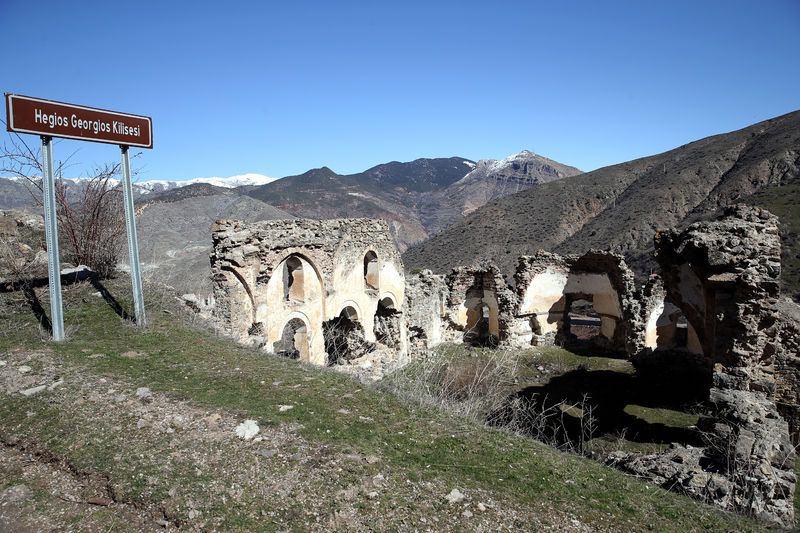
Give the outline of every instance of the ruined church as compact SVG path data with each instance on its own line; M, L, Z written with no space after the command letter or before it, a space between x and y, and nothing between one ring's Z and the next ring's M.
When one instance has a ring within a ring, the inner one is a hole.
M654 364L693 365L708 381L707 403L714 416L703 423L711 441L706 447L675 446L665 453L646 456L618 453L608 460L618 468L705 500L782 525L794 524L794 447L800 436L800 411L798 407L800 327L796 318L780 310L780 242L776 217L755 207L733 206L718 221L695 223L682 232L662 232L655 236L656 258L662 271L639 285L620 254L594 250L579 256L561 256L543 251L519 258L512 281L490 262L456 268L445 276L430 272L406 273L386 222L366 219L286 220L254 222L218 221L213 228L212 274L214 289L213 319L223 331L241 341L269 352L317 365L366 368L375 376L402 365L444 342L508 348L558 345L577 352L623 354L643 371Z

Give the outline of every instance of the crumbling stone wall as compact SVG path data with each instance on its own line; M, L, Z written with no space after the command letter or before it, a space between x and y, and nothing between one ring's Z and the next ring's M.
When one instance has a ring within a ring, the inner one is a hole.
M593 306L600 316L600 330L610 350L631 355L638 353L644 347L644 326L641 314L640 301L634 282L634 276L621 255L609 252L591 251L581 256L562 256L541 250L532 256L526 256L519 259L515 275L516 295L518 306L514 314L515 344L551 345L558 342L565 325L565 318L572 300L579 297L591 297Z
M644 338L644 349L649 353L661 350L684 350L694 354L702 355L703 350L696 332L679 307L667 299L662 279L656 275L652 275L641 291L641 305L645 327Z
M468 267L457 267L446 276L447 292L444 315L445 319L444 340L451 342L476 342L483 344L487 342L492 345L508 342L510 329L513 321L513 311L517 305L514 293L509 288L499 268L491 262L485 262ZM477 330L482 327L486 328L489 338L477 339L480 334Z
M445 335L445 325L446 307L449 296L449 290L444 276L435 274L429 270L424 270L420 273L411 275L407 278L406 293L406 301L404 311L407 322L409 354L421 354L443 342Z
M789 439L788 425L777 409L775 369L780 345L777 310L780 243L776 218L764 210L743 206L732 206L718 221L693 224L681 233L674 230L655 235L656 257L661 267L666 297L683 311L696 332L705 357L714 364L713 381L708 402L713 418L701 419L700 429L705 431L709 445L702 448L675 446L668 453L643 456L621 453L613 454L609 462L638 475L649 478L666 487L675 487L699 498L785 526L794 525L794 450Z
M400 255L384 221L365 219L346 219L324 220L294 219L249 223L227 220L218 221L212 228L213 250L211 260L215 302L214 317L221 328L242 342L254 343L269 351L275 351L277 346L288 342L284 332L292 319L302 330L301 359L317 364L327 363L322 323L337 318L346 309L360 325L366 341L375 342L374 323L379 301L387 302L400 312L404 304L405 280ZM406 351L404 331L400 343L394 350L381 352L404 358Z
M775 375L776 381L775 400L779 411L789 424L792 441L795 446L800 446L800 306L790 300L786 299L778 302L779 322L778 339L775 360Z

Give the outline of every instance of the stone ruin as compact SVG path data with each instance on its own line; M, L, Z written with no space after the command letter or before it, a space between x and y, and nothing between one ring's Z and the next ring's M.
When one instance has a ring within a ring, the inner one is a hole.
M519 259L513 286L508 283L498 268L491 263L456 268L448 276L441 276L425 271L409 280L409 299L421 304L409 314L409 330L419 332L417 337L426 341L426 349L442 342L462 342L475 345L514 348L557 344L579 350L604 351L633 355L643 347L644 339L640 306L633 275L620 254L592 250L583 256L564 256L542 251Z
M219 221L213 228L214 317L220 327L242 342L252 343L265 350L316 364L385 370L403 364L444 342L490 347L520 348L557 344L579 353L622 355L631 359L638 373L661 373L680 387L695 379L712 415L698 424L709 443L701 448L675 444L664 454L641 455L616 452L608 457L608 463L669 488L782 525L793 525L794 451L789 434L797 441L800 430L798 395L800 383L800 318L794 305L779 301L780 245L776 217L756 208L735 206L718 221L694 224L682 232L667 232L656 235L657 258L663 272L639 288L621 254L594 250L578 256L563 256L543 251L519 259L512 284L492 262L456 268L445 276L426 271L406 277L399 254L384 222L363 219L266 221L254 223Z
M717 221L693 224L682 232L673 231L656 234L656 256L662 270L664 298L688 321L686 346L692 353L699 353L712 367L712 383L707 401L713 416L701 419L698 426L706 436L707 444L701 448L674 444L666 453L649 455L616 453L608 460L611 464L673 490L678 490L715 504L785 526L793 526L795 478L793 469L795 452L789 437L789 428L776 403L780 390L776 385L793 390L792 404L797 405L796 381L787 380L778 363L792 357L784 351L797 349L796 329L792 346L778 334L782 331L778 309L780 261L780 242L776 217L761 209L736 206L728 210L725 217ZM782 398L790 395L783 389Z
M374 362L389 363L403 360L407 353L405 323L402 317L405 300L405 281L402 261L385 222L366 219L309 220L294 219L256 222L218 221L212 228L213 249L211 263L215 305L213 309L214 320L225 331L241 342L257 345L267 351L319 365L354 363L370 369Z

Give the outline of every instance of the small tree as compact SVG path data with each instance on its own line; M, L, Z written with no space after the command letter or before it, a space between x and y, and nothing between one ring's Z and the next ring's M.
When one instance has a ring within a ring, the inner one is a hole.
M122 203L122 193L119 184L120 163L108 163L95 168L76 183L67 184L61 177L74 152L65 161L59 161L54 173L60 178L56 181L55 193L60 242L65 261L77 265L86 265L102 277L113 276L122 249L121 245L125 227ZM11 134L0 150L0 173L21 178L38 207L43 205L43 169L40 149L31 147L20 135Z

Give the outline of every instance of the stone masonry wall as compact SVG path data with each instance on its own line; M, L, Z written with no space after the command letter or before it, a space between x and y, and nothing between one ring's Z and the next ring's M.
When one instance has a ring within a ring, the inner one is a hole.
M776 403L776 383L775 374L779 335L777 310L780 245L776 218L766 211L744 206L733 206L718 221L693 224L682 232L673 231L657 234L655 243L667 298L683 311L699 337L704 356L714 364L713 381L708 402L713 418L702 420L700 429L705 431L709 445L700 449L675 445L668 453L643 456L622 453L612 454L609 462L625 470L732 510L736 510L787 527L794 525L794 451L789 438L788 423L780 416Z

